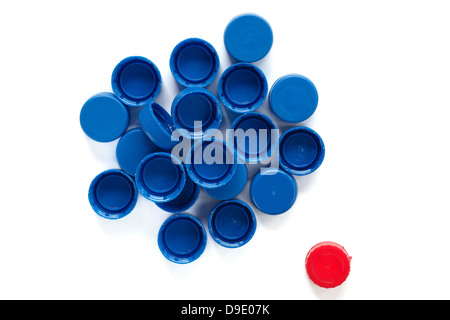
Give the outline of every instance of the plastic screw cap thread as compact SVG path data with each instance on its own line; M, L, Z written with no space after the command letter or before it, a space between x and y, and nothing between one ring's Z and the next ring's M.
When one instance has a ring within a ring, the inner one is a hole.
M250 111L254 111L262 105L267 95L268 89L267 79L262 71L257 67L248 63L239 63L232 65L224 71L219 80L218 87L218 94L220 99L225 106L232 111L239 113L244 113Z
M138 194L134 180L127 174L121 170L111 169L101 173L94 178L90 186L88 196L91 206L96 213L100 216L107 219L119 219L124 217L130 213L136 205Z
M239 200L230 200L221 202L212 209L208 221L208 227L211 235L216 242L225 247L232 248L236 248L244 245L250 241L254 234L256 229L256 218L251 208L245 203Z
M217 98L210 92L203 88L187 88L180 92L173 100L171 110L173 120L175 127L179 130L182 135L192 139L199 139L207 137L213 134L214 131L217 130L222 120L222 108Z
M325 147L322 139L315 131L307 127L295 127L288 130L281 136L280 140L279 155L281 167L288 172L295 175L306 175L311 173L318 169L324 160L325 152Z
M168 218L162 225L158 234L158 245L163 255L170 261L181 264L189 263L199 258L204 251L207 241L206 232L201 222L196 218L187 214L177 214Z
M350 266L351 258L346 251L344 247L334 242L321 242L311 248L306 257L305 264L307 273L311 280L317 285L324 288L333 288L342 284L347 278L350 272Z
M204 40L196 38L190 38L179 43L174 49L170 58L170 69L176 81L180 84L186 87L203 87L209 85L215 78L219 70L220 62L217 52L211 44Z
M164 202L174 200L182 191L186 182L186 175L184 167L179 159L166 152L157 152L149 155L141 161L136 171L136 185L141 194L146 198L154 202Z
M133 56L131 57L127 57L117 64L113 71L111 79L111 83L114 94L125 104L132 107L140 107L151 103L161 90L161 76L159 71L155 64L147 58L139 56Z
M233 153L225 142L220 140L214 140L212 141L200 141L193 145L187 156L186 170L193 181L204 188L216 188L225 186L235 175L237 167L237 160Z
M238 158L243 161L253 162L257 162L270 157L278 142L278 134L275 125L271 119L262 113L254 112L250 112L242 115L235 119L231 126L234 142L235 149L237 153Z

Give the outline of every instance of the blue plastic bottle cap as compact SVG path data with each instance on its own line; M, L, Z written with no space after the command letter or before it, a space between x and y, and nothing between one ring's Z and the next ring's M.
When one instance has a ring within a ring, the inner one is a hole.
M295 74L291 74L279 78L273 85L269 94L269 105L274 114L284 121L294 123L303 121L309 118L316 110L318 103L318 94L315 86L310 80L303 76Z
M169 260L176 263L183 264L192 262L200 257L204 251L207 241L206 232L201 222L196 218L187 214L175 214L166 220L161 227L158 236L158 245L163 255Z
M153 142L156 145L162 149L172 149L180 141L172 141L171 138L172 134L176 129L172 118L167 111L158 104L154 102L150 105L144 107L139 113L139 122L142 128L147 135Z
M262 71L257 67L248 63L238 63L233 65L232 65L224 71L219 80L218 87L218 94L220 99L225 106L232 111L239 113L242 113L255 110L262 105L267 95L268 89L267 79Z
M244 161L253 162L257 162L270 157L278 142L278 131L272 131L276 130L276 126L270 118L263 114L255 112L250 112L242 115L235 119L230 128L233 135L234 146L237 153L238 158Z
M180 194L174 199L166 202L156 203L157 206L163 210L172 213L179 213L184 212L191 208L195 203L199 197L200 187L191 180L189 176L186 176L186 182L184 187Z
M212 141L200 141L193 145L190 151L187 155L186 162L186 169L189 175L194 182L205 188L215 188L225 186L233 177L237 168L237 160L234 156L233 153L224 141L218 140L214 140Z
M120 167L134 178L137 167L142 160L144 158L148 155L157 151L158 151L158 147L150 140L141 128L137 127L132 129L125 133L119 141L117 145L116 152L116 157Z
M130 213L134 208L137 202L138 196L138 192L134 180L127 174L124 171L116 169L112 169L103 172L96 176L91 183L89 190L88 196L90 204L94 211L100 216L107 219L117 219L122 218Z
M322 138L313 130L306 127L295 127L288 130L281 136L280 141L279 161L282 168L288 172L295 175L307 175L317 170L324 160L325 152L325 148Z
M222 120L222 110L219 100L210 92L203 88L187 88L180 92L173 100L171 111L175 127L180 130L180 133L183 134L187 131L190 135L186 138L199 139L210 136L219 126ZM201 127L195 125L195 122L201 122Z
M223 186L214 188L203 188L206 194L207 194L213 198L220 200L226 200L231 199L237 196L241 193L245 186L247 181L248 174L247 169L245 164L238 160L236 171L231 180Z
M252 209L245 203L239 200L229 200L221 202L215 206L209 216L208 223L208 229L213 239L222 246L230 248L235 248L243 246L251 240L255 232L257 224L255 215Z
M253 14L244 14L236 17L231 20L225 29L224 38L225 46L229 54L235 59L239 61L250 62L255 62L265 57L272 47L273 41L273 35L272 30L268 22L261 17Z
M146 198L154 202L166 202L174 199L180 194L184 187L186 180L185 170L180 160L168 153L164 152L157 152L149 155L142 160L138 166L135 178L137 187L140 193Z
M297 184L294 178L288 173L280 169L274 168L268 168L256 174L252 180L250 187L250 192L251 198L256 207L262 212L273 215L284 213L291 208L295 201L297 196Z
M122 102L131 107L140 107L151 103L159 93L161 88L161 76L159 71L155 64L147 58L138 56L132 56L124 59L116 65L113 71L111 81L113 92Z
M129 124L129 114L127 108L111 93L98 93L86 101L81 110L80 117L80 123L83 130L87 136L96 141L101 142L109 142L117 139L125 132Z
M204 40L196 38L189 38L179 43L174 49L170 58L170 69L176 81L180 84L186 87L203 87L211 84L217 75L219 70L220 64L219 58L217 52L211 44Z

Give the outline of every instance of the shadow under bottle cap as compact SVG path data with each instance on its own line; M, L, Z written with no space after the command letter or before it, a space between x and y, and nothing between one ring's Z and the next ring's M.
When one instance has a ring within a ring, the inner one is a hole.
M295 74L291 74L279 78L273 85L269 94L269 106L273 113L282 120L292 123L303 122L313 115L318 105L318 94L315 85L307 78L301 75Z
M158 234L158 246L163 255L169 260L176 263L183 264L189 263L194 261L200 257L204 251L207 241L206 232L201 222L194 216L186 214L175 214L167 219L162 225Z
M130 213L134 208L137 202L138 196L138 192L134 181L128 174L121 170L115 169L111 169L101 173L94 178L89 188L88 198L91 206L96 213L100 216L107 219L119 219L124 217Z
M218 95L224 106L233 111L239 113L244 113L250 111L254 111L262 105L267 95L268 89L267 79L262 71L257 67L248 63L238 63L233 65L232 65L224 71L219 80L218 87Z
M166 110L154 101L151 105L146 106L140 110L139 115L139 122L142 128L151 141L156 145L162 149L168 150L174 147L180 141L171 141L172 134L176 129L172 118Z
M124 59L117 64L113 71L111 79L111 83L113 91L117 98L127 105L133 107L140 107L151 103L159 93L161 89L161 76L159 71L155 64L147 58L139 56L132 56Z
M255 206L262 212L273 215L284 213L291 208L295 201L297 196L297 184L294 178L289 173L277 168L268 168L257 173L253 178L250 187L250 196Z
M180 194L184 187L186 180L186 175L184 167L179 159L166 152L157 152L149 155L142 160L138 166L135 179L138 190L144 197L154 202L166 202L174 199Z
M208 223L208 229L213 239L222 246L230 248L235 248L243 246L251 240L255 232L257 223L255 215L252 209L245 203L239 200L229 200L221 202L214 207L209 216Z
M126 130L129 124L129 116L128 109L111 93L103 92L95 95L88 99L83 106L80 113L80 123L83 130L88 137L98 142L111 142L121 137Z
M313 130L307 127L295 127L288 130L280 136L279 153L279 162L281 167L288 172L295 175L306 175L311 173L318 169L324 160L325 152L325 146L320 136Z
M189 38L176 45L170 57L170 69L176 81L180 84L186 87L204 87L212 83L218 73L220 65L218 54L212 45L208 42L202 39L196 38Z
M179 129L182 135L189 133L187 138L196 139L204 138L209 136L216 130L217 130L222 120L222 110L219 100L210 92L203 88L187 88L180 92L173 100L171 110L173 121L176 128ZM201 122L202 127L197 127L195 122Z

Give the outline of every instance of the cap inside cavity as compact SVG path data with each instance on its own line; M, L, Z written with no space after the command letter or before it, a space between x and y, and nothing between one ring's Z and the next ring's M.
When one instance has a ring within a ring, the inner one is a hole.
M152 66L146 63L139 61L132 61L123 67L120 73L119 78L119 86L122 93L126 96L133 100L143 100L152 95L156 89L158 81L158 77L155 71Z
M95 191L96 198L99 205L103 208L108 211L118 211L124 209L129 204L133 197L133 190L130 181L125 177L121 175L117 174L111 174L103 177L97 184Z

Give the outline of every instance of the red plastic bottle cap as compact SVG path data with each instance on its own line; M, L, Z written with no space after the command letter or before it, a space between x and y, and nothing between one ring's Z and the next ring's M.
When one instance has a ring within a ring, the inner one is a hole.
M343 246L336 243L326 241L328 242L322 242L317 244L311 248L306 257L305 264L307 273L310 279L317 285L324 288L333 288L342 284L348 276L350 271L350 264L351 258L346 251Z

